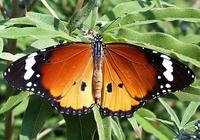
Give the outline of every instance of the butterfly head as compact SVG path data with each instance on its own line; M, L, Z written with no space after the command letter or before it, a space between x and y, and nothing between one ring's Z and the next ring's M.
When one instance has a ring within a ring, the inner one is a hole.
M104 37L100 34L96 34L94 37L94 41L97 42L102 42L103 38Z

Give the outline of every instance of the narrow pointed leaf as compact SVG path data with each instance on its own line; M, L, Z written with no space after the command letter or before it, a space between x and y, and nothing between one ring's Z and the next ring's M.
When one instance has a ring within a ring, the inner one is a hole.
M6 113L7 112L11 110L24 100L29 96L29 94L25 92L21 92L17 95L11 96L9 98L0 110L0 114Z
M74 14L71 18L71 20L69 22L68 28L70 32L71 32L78 27L86 20L90 13L93 9L101 4L101 0L89 0L87 4L79 11L75 13Z
M93 114L91 113L89 113L89 114L81 116L64 115L65 123L66 121L67 136L67 140L89 140L94 138L96 129L96 125Z
M124 140L124 134L122 130L119 125L120 124L116 124L118 123L113 119L111 119L111 126L113 134L116 138L118 140Z
M175 123L178 128L180 128L180 122L175 112L174 111L163 99L159 98L160 103L162 104L167 111L170 116L172 121Z
M97 125L97 129L99 137L99 140L105 140L105 134L103 121L99 112L98 108L95 106L94 105L93 111L95 120Z
M156 137L163 140L169 140L173 138L167 133L168 131L166 127L164 128L163 128L162 124L155 121L150 121L145 118L148 118L148 116L152 116L150 113L149 115L147 111L143 112L143 110L138 110L140 111L137 111L134 115L137 121L142 127L145 131L150 133L154 135ZM165 130L164 132L162 131Z
M49 117L52 113L53 108L52 107L47 101L40 97L35 95L32 95L29 101L29 103L23 118L22 128L21 129L20 140L24 138L24 137L30 139L36 139L37 135L41 130L45 122Z
M183 117L181 121L181 126L179 127L183 128L184 128L184 127L195 113L200 104L200 102L191 102L187 108L186 109L184 113Z
M112 118L110 117L105 117L101 120L103 120L103 124L105 137L105 140L111 140L111 122Z

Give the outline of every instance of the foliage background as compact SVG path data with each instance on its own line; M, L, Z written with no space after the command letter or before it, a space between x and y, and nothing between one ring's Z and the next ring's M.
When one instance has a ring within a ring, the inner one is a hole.
M49 1L41 0L29 0L25 1L21 0L0 0L0 9L2 14L0 16L0 86L0 139L4 139L8 140L15 139L25 140L30 139L55 139L62 140L66 138L70 140L79 139L99 139L104 140L115 139L126 140L138 139L157 140L155 139L169 140L173 138L180 139L197 139L199 135L198 127L195 127L195 123L200 116L198 109L200 98L200 69L199 71L200 63L200 9L200 0L162 0L107 0L103 1L99 0L53 0ZM150 101L141 109L135 113L133 118L127 119L122 119L106 117L101 117L97 108L94 109L94 116L92 113L82 117L62 115L56 111L43 99L34 95L24 92L18 91L10 87L3 78L2 73L9 63L33 51L53 45L57 44L61 41L87 41L79 31L83 28L89 28L94 29L100 32L104 31L104 40L107 42L119 41L133 43L165 53L172 56L190 66L196 74L197 78L195 82L189 87L179 93L171 94L157 100ZM106 24L100 29L96 24Z

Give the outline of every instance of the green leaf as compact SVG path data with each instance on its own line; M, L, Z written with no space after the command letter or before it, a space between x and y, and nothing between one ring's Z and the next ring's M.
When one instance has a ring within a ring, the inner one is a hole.
M25 25L23 26L28 25L36 26L35 22L26 17L20 17L18 18L12 18L7 21L4 22L6 23L2 24L6 27L17 25Z
M4 39L0 38L0 55L3 51L3 47L4 45L3 40Z
M162 104L167 111L170 116L172 121L175 123L178 128L180 128L180 122L175 112L174 111L163 99L159 98L160 103Z
M17 116L25 112L26 109L28 105L29 99L30 98L27 98L23 100L20 104L16 106L13 110L14 115Z
M184 101L189 101L200 102L200 95L191 94L186 92L187 93L183 92L179 92L175 95L177 96L179 100Z
M196 79L192 85L191 86L191 87L198 88L200 89L200 79Z
M29 103L23 118L22 128L21 129L20 140L23 140L24 138L28 138L29 140L34 139L36 139L37 135L41 130L45 122L49 117L52 114L53 110L52 106L48 103L45 99L35 95L32 95L30 98Z
M98 15L98 7L95 7L91 12L90 14L84 22L83 25L84 25L89 29L94 29L95 26L97 21Z
M47 0L41 0L41 1L49 11L55 18L59 19L55 12L54 11L46 1Z
M105 140L111 140L111 117L110 116L108 117L103 117L102 121L103 119L103 124L104 130L103 128L105 136Z
M26 15L26 17L14 18L11 19L7 21L5 21L3 30L6 27L17 26L21 25L22 27L26 27L26 25L30 25L45 29L50 30L62 31L67 33L68 31L66 27L67 27L68 23L64 21L62 21L53 17L53 16L45 14L30 12L29 11Z
M32 12L28 12L27 15L26 15L29 20L35 23L35 25L39 28L48 29L46 30L51 30L62 31L68 33L68 31L66 27L67 27L68 23L60 20L50 15L37 13Z
M10 96L6 102L0 110L0 114L6 113L7 112L13 109L14 108L29 96L29 94L25 92L20 92L18 95Z
M101 0L89 0L83 8L82 9L81 8L79 12L75 12L71 18L69 22L68 28L70 32L71 32L78 27L80 27L80 26L87 18L92 10L96 7L100 6L101 2Z
M89 140L94 138L95 133L96 129L96 125L93 114L91 113L89 113L89 114L81 116L76 116L64 115L65 123L66 121L67 136L67 140Z
M179 40L183 42L188 43L198 44L200 41L200 36L197 34L188 34L184 36L180 36L179 39Z
M146 6L143 2L143 5L141 2L135 1L130 1L128 2L123 2L118 4L113 8L112 9L112 10L108 12L98 20L101 21L110 21L114 20L119 17L125 16L128 13L145 11L150 9L155 5Z
M184 128L184 127L195 113L200 104L200 102L191 102L187 108L186 109L184 113L183 117L181 121L180 129Z
M115 22L107 31L115 30L124 27L129 27L137 25L148 24L157 22L162 21L172 21L179 20L191 22L200 22L200 11L199 9L189 8L167 7L169 8L153 8L149 10L143 11L137 11L126 15ZM108 24L110 24L109 22Z
M142 131L141 127L139 127L137 122L135 118L136 117L130 117L132 118L128 118L128 120L131 124L131 125L135 131L136 137L141 138L142 136Z
M120 126L118 125L121 125L117 123L114 119L110 119L111 121L111 126L113 134L116 138L118 140L124 140L124 134Z
M104 128L103 121L99 112L99 109L95 106L94 105L93 111L95 120L97 125L97 129L99 137L99 140L105 140L105 133Z
M0 37L4 38L15 39L23 37L28 37L26 36L32 37L38 39L44 38L42 39L49 38L61 38L66 40L75 41L75 39L71 37L67 34L61 31L52 30L44 29L45 28L31 27L19 28L15 27L12 27L8 28L0 30Z
M184 127L184 129L189 129L194 128L195 123L200 119L196 119L196 120L191 121L187 123Z
M174 94L180 99L178 100L185 101L189 101L200 102L200 88L198 87L193 87L192 85L188 87L182 91L175 92L178 94Z
M150 118L149 117L152 119L154 118L156 119L154 115L149 111L142 109L141 109L136 112L135 113L134 115L137 121L142 127L145 131L151 133L156 137L162 140L169 140L173 138L168 134L168 132L169 130L160 123L156 121L151 121L146 118Z
M19 53L15 55L11 54L12 53L2 52L4 53L0 53L0 58L4 60L11 61L15 61L20 58L26 55L23 55L25 54Z
M165 53L170 53L175 55L184 61L185 61L189 62L198 67L200 67L200 59L199 55L200 53L200 49L197 45L189 44L184 43L178 40L170 35L162 33L140 33L129 29L123 28L119 30L116 37L119 39L125 40L125 41L133 44L137 43L135 42L145 44L146 47L152 47L149 49L157 50L161 51Z
M39 39L37 40L31 44L31 46L37 49L41 49L45 48L59 44L59 43L52 39Z

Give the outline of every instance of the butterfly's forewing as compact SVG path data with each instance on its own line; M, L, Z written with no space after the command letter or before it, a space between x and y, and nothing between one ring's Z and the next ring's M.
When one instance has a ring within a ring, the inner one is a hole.
M60 112L64 112L67 114L77 114L79 115L88 113L91 109L94 102L92 94L92 84L93 64L92 49L90 44L84 43L68 43L66 44L62 44L54 47L50 47L31 54L20 59L12 64L4 73L5 78L10 84L16 88L23 90L31 91L42 96L46 97Z
M169 92L173 92L184 88L193 82L195 77L193 72L187 66L176 60L158 52L136 46L128 44L122 43L110 43L106 45L105 49L104 68L104 88L102 98L102 109L103 114L112 114L118 116L130 116L129 112L133 112L137 109L147 101L158 96L163 95Z

